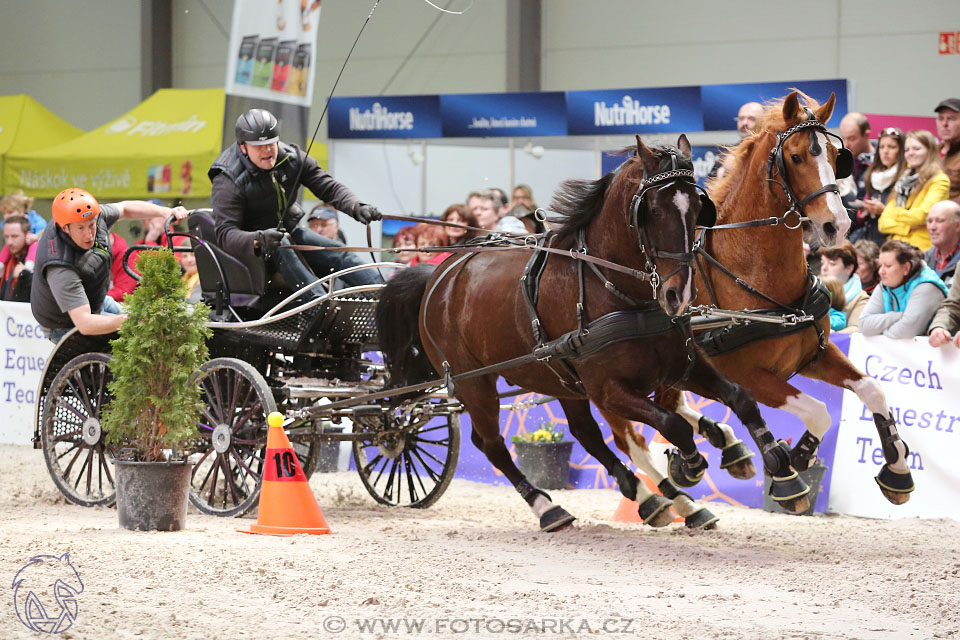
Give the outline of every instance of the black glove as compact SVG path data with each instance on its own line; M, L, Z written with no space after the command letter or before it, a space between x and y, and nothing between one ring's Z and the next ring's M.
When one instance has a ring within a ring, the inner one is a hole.
M358 203L353 208L352 216L358 221L365 224L382 219L382 214L377 208L372 205Z
M266 255L271 253L281 246L281 243L284 237L283 233L276 229L270 229L262 230L257 232L257 237L259 248L260 255Z

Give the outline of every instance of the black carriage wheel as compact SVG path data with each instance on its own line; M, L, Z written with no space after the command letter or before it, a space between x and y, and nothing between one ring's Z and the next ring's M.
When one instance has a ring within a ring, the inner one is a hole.
M65 364L55 377L45 397L41 420L41 441L47 468L56 486L69 502L84 506L111 506L117 501L113 467L113 456L105 442L105 433L100 426L101 410L109 399L107 384L111 379L108 354L92 352L78 355Z
M267 416L277 409L271 390L261 374L250 364L234 358L217 358L202 364L198 378L205 407L198 424L198 437L191 447L191 460L194 464L191 477L190 502L204 513L220 516L232 516L243 515L257 505L260 491L267 433Z
M372 497L378 502L385 505L425 508L435 503L448 487L454 475L459 455L460 439L460 422L457 414L438 416L400 440L353 440L353 457L362 482ZM355 422L354 429L363 428Z

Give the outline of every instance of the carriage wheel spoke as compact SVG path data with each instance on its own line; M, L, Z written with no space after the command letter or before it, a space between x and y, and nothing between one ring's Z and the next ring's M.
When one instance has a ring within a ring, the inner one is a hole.
M106 452L102 444L99 444L101 454L100 457L100 461L103 471L106 475L108 481L110 485L114 485L114 481L111 474L107 463L106 456Z
M421 454L424 454L440 464L442 469L443 463L431 454L418 448L413 448L412 452L420 462L421 465L428 474L435 484L438 484L440 480L440 475L426 463Z
M73 465L81 454L83 450L83 445L82 440L75 442L73 449L72 448L63 454L65 456L71 451L75 449L76 452L64 471L63 475L65 478L70 476Z
M58 403L56 408L62 408L68 410L74 414L80 419L81 423L85 421L89 416L81 413L66 400L65 398L61 397Z
M216 488L217 488L220 463L219 459L220 455L218 452L211 469L212 477L208 501L209 506L214 507L214 500L216 496Z
M94 416L94 411L89 399L86 389L86 384L82 377L83 370L79 370L72 376L77 385L75 387L72 380L68 382L69 386L74 390L75 396L82 404L88 413L88 416Z
M55 437L53 442L65 442L69 439L81 435L82 427L78 426L78 428L74 430L64 434ZM76 444L79 442L82 442L82 439L73 442Z

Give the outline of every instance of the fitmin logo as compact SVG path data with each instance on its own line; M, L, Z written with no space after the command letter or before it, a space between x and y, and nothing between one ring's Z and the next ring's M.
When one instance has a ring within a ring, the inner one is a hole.
M349 130L354 131L376 131L381 130L396 131L413 129L414 123L414 114L410 112L391 112L378 102L374 102L370 109L362 111L358 108L350 108L349 113Z
M144 136L154 136L175 133L196 133L200 131L207 125L206 121L200 120L195 113L186 120L175 123L169 123L162 121L138 120L135 116L128 115L110 124L105 130L105 134L117 134L125 132L127 136L137 135Z
M69 629L77 618L78 610L77 598L85 589L77 571L70 561L69 552L61 556L45 555L35 556L17 572L12 584L15 609L18 619L31 631L47 634L59 634Z

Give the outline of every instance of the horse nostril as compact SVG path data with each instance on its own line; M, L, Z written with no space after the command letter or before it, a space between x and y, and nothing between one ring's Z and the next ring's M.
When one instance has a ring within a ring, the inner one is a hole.
M675 288L671 288L666 291L665 295L666 301L668 305L671 309L675 309L679 308L680 304L680 298Z
M830 222L828 222L823 225L823 231L828 237L832 237L836 235L837 229L835 225Z

